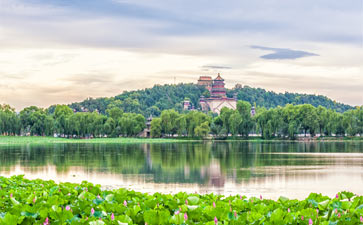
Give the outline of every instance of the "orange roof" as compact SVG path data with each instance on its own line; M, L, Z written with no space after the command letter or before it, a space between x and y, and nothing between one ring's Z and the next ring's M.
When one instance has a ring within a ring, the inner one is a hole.
M200 75L199 80L212 80L212 77L210 76L201 76Z
M217 80L224 80L220 75L220 73L218 73L218 76L214 79Z

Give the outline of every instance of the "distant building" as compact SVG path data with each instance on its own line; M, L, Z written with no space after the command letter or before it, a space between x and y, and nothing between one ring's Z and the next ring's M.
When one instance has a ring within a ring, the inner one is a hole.
M229 98L226 96L226 92L224 80L220 75L218 72L218 76L213 80L212 81L211 85L209 80L206 76L204 77L200 77L197 84L205 86L210 92L211 96L212 97L206 98L202 95L200 99L200 104L202 108L202 111L211 111L219 114L222 108L225 107L236 110L237 100L236 96L233 97L235 98ZM210 86L212 87L209 89L207 88Z
M212 89L213 81L211 76L200 76L198 80L198 83L197 84L202 86L206 86L204 87L209 91L213 90Z
M186 110L190 110L192 108L191 103L189 98L185 98L184 102L183 103L183 109Z
M146 123L146 127L142 132L138 134L139 137L143 137L147 138L151 137L151 122L153 118L152 119L152 115L151 115L147 118Z

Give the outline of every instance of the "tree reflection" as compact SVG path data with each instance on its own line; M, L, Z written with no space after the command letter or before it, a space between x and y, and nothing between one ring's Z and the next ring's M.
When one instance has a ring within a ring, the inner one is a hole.
M354 161L354 157L348 157L339 162L339 157L328 157L310 153L342 153L346 152L357 153L363 152L363 142L318 142L308 143L286 142L265 142L261 143L247 142L216 142L194 143L115 144L60 144L38 145L8 146L0 146L0 174L7 174L15 171L19 168L27 173L33 174L47 170L51 167L55 167L57 176L68 174L72 175L78 171L82 171L86 174L108 174L131 175L129 177L148 176L153 183L181 183L196 184L208 186L223 187L227 180L236 183L241 183L257 179L261 182L269 177L276 177L281 176L287 177L307 176L288 168L313 168L326 165L345 164L350 166L354 165L362 167L362 159ZM266 178L261 180L261 176Z

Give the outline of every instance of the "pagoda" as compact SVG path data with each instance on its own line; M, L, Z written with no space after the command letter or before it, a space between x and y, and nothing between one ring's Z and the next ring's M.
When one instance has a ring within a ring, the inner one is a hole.
M201 96L200 100L200 104L202 108L203 111L211 111L219 114L222 108L225 107L236 110L237 100L236 96L233 97L235 98L228 98L226 94L226 90L224 80L220 75L218 72L218 76L214 79L210 89L206 84L206 87L210 92L211 97L207 98L203 96Z
M218 73L218 75L213 81L211 92L211 96L215 98L226 98L226 92L224 80L220 75L220 73Z

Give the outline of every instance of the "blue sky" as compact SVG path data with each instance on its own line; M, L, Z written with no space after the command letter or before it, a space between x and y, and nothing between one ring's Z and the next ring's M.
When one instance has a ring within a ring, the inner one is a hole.
M354 105L363 105L363 51L362 47L363 21L362 0L298 0L226 1L154 0L0 0L0 79L0 102L7 102L19 109L26 106L35 105L45 107L55 103L67 103L81 100L87 97L112 96L128 90L150 87L156 83L174 83L174 78L179 82L194 82L201 75L212 75L221 72L229 88L238 83L280 92L300 92L325 95L338 101Z

